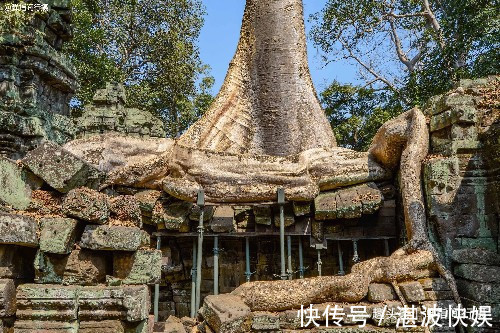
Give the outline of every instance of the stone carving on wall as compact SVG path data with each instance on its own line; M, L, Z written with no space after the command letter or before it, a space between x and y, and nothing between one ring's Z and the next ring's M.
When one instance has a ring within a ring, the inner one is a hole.
M164 125L162 120L148 112L133 108L126 107L126 100L125 89L122 84L108 82L105 89L100 89L95 93L92 104L86 106L81 116L75 119L75 123L78 128L77 138L87 138L97 134L101 134L113 132L126 134L130 136L147 137L156 137L160 138L165 137Z

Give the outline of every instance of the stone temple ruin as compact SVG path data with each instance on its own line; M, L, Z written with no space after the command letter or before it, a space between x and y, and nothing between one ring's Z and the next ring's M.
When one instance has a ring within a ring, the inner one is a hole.
M93 98L93 105L86 106L81 116L75 118L75 123L77 127L76 138L87 138L97 134L101 134L113 132L118 133L124 133L130 136L145 137L165 137L166 135L161 119L154 116L150 113L133 108L126 108L126 100L125 89L122 84L110 83L106 83L106 88L98 90Z
M466 327L469 332L495 332L500 325L500 265L499 246L500 140L499 77L461 81L454 90L439 96L383 125L366 153L339 148L316 97L307 64L301 0L247 0L240 41L222 88L208 112L177 140L166 139L153 117L129 121L122 86L109 84L94 96L94 106L87 106L76 127L69 117L69 100L76 87L75 76L59 52L61 43L71 38L70 8L67 1L50 1L50 10L19 29L2 27L0 51L0 138L0 327L3 332L355 332L424 332L419 315L414 329L397 328L397 317L378 319L379 312L404 307L492 306L492 327ZM302 324L297 311L311 304L321 314L329 306L340 305L345 313L340 327L327 327L325 316L315 320L320 326ZM365 306L367 327L353 320L352 306ZM451 332L456 330L443 325L426 331ZM40 31L34 41L26 31Z

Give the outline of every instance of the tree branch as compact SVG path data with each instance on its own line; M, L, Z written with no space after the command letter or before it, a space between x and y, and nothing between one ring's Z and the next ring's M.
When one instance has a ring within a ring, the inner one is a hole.
M383 77L379 74L370 66L369 66L362 61L358 56L356 56L347 43L341 38L338 39L342 45L349 53L350 57L356 61L371 74L378 80L385 83L390 89L396 92L399 92L399 89L396 88L393 83L392 83L387 79Z

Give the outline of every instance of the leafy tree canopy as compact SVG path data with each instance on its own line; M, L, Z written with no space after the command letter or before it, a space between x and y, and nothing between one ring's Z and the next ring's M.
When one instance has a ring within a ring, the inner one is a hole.
M163 117L165 121L168 135L174 137L180 133L202 114L210 103L212 98L209 92L213 84L213 78L207 75L209 68L202 63L196 43L203 24L204 8L200 0L73 0L74 39L66 46L65 51L72 59L78 71L80 88L76 96L76 114L82 106L90 102L96 90L104 87L106 81L125 82L128 102L131 106L146 110Z
M340 143L357 148L366 147L366 142L360 145L354 143L360 139L359 124L366 124L362 128L363 140L370 142L378 127L366 127L374 118L383 119L416 105L422 105L429 97L449 90L458 79L473 78L499 73L500 59L500 7L497 0L328 0L324 9L310 18L315 23L311 35L314 42L321 50L325 63L346 59L358 65L360 81L364 83L356 87L335 82L322 93L323 101L336 132ZM373 94L374 101L365 100L366 94Z

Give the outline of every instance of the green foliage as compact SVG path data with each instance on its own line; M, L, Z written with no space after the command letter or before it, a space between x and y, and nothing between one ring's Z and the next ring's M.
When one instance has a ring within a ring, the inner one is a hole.
M214 81L207 75L209 68L201 62L198 49L196 44L203 22L204 9L200 0L73 0L74 40L64 48L76 66L81 86L76 96L76 114L78 107L90 102L96 90L104 87L106 81L125 82L129 106L151 111L163 117L166 123L168 136L174 137L183 131L204 112L211 99L209 91Z
M335 133L338 145L348 148L360 151L367 151L373 137L380 126L387 121L402 112L402 108L398 101L391 99L393 96L383 91L378 91L371 88L354 86L349 84L343 85L335 80L328 88L321 93L321 101L323 105L327 116Z
M322 94L323 100L333 122L340 143L355 148L366 147L365 143L358 145L360 132L366 133L368 142L375 132L360 130L371 124L373 115L380 115L379 119L398 114L397 110L407 109L415 105L423 105L429 97L449 90L459 79L480 77L500 73L500 20L498 0L403 0L385 1L363 0L328 0L324 9L310 18L315 23L311 35L315 44L323 51L324 60L329 62L347 59L358 64L360 71L360 79L366 83L366 88L343 86L335 82ZM372 91L375 105L369 106L364 97ZM370 107L375 108L369 112Z

